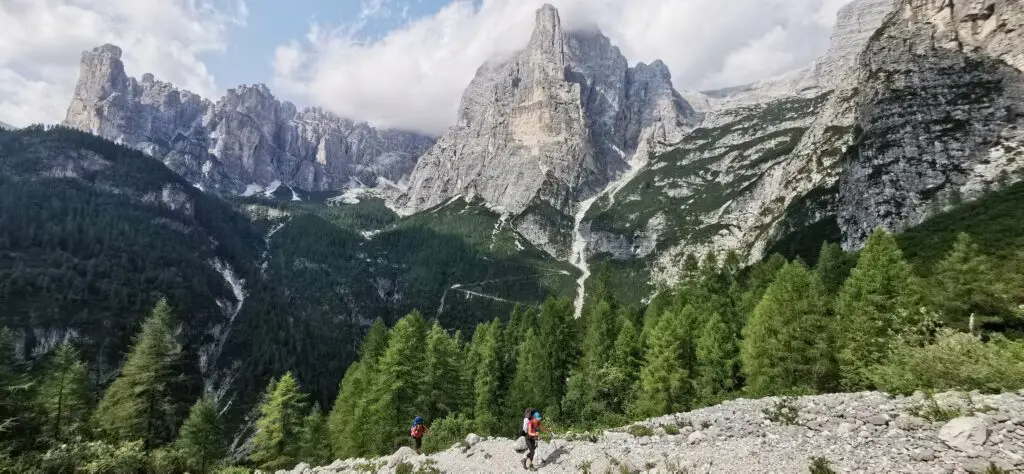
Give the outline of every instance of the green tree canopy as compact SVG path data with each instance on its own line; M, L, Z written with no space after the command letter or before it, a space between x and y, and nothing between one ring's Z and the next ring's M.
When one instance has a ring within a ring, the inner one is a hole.
M869 388L870 384L865 376L865 369L883 362L888 352L888 342L890 335L901 331L906 324L905 317L917 313L919 297L910 265L905 261L895 239L883 229L878 229L869 238L857 261L856 265L840 290L836 306L839 340L838 358L844 386L849 389Z
M223 429L214 403L211 399L203 397L193 405L176 441L175 446L183 456L189 471L204 474L211 471L226 454Z
M42 417L44 434L50 439L58 443L68 440L82 433L83 424L87 418L90 398L87 365L80 360L78 351L69 343L62 343L56 350L49 360L37 394L38 403Z
M762 396L790 393L826 391L834 387L835 369L827 310L829 302L818 276L799 263L789 263L782 268L758 305L744 330L741 348L742 371L746 379L746 389L751 395Z
M171 440L180 419L181 408L175 398L176 386L183 379L175 369L180 356L180 346L173 335L170 308L165 300L159 300L150 317L145 321L121 369L120 374L107 390L100 402L94 415L94 427L111 441L131 441L139 439L144 440L144 449L149 450Z
M250 460L262 470L274 470L290 468L297 462L300 453L303 416L305 409L305 396L300 390L298 382L289 371L278 381L270 381L263 401L259 408L260 416L256 423L257 432L253 440L253 450L250 455Z

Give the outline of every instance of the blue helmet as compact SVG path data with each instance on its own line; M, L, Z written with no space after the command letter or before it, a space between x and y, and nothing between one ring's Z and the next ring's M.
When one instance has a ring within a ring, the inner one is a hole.
M534 418L538 420L542 420L541 415L539 411L535 411L534 414Z
M422 423L423 421L423 420L420 416L416 416L413 421L413 425L418 425Z

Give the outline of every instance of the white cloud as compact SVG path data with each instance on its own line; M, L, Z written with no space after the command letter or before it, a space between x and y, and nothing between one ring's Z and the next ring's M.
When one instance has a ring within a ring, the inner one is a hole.
M206 53L226 50L226 29L231 25L244 23L247 13L243 0L1 0L0 5L0 25L4 25L0 45L0 120L21 126L34 122L54 122L62 119L74 87L81 52L108 42L122 46L128 74L138 76L146 72L201 94L212 95L218 91L215 81L199 56Z
M482 0L477 7L472 0L454 0L434 15L418 19L371 42L359 38L366 16L403 3L395 0L363 0L364 12L358 23L330 26L314 24L305 38L280 45L275 53L275 85L287 94L326 106L341 115L368 121L376 126L412 129L437 134L453 122L461 94L481 64L487 59L520 49L528 39L536 10L545 0ZM567 27L596 22L632 62L663 59L672 71L677 89L704 89L741 84L800 68L826 50L836 11L850 0L547 0L558 8Z

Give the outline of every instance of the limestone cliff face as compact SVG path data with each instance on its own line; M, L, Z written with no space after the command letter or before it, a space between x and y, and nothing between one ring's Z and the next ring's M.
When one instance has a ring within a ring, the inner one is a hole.
M1024 44L1021 40L1024 5L1012 0L854 0L840 11L830 50L808 68L747 86L686 95L705 116L701 124L668 153L657 156L613 197L598 202L587 216L589 254L633 262L660 282L676 281L683 256L737 251L751 262L774 250L811 257L822 240L840 240L848 250L859 248L873 229L903 230L958 202L1022 179L1024 100Z
M644 269L639 273L653 273L653 281L672 282L678 279L684 256L737 251L750 262L758 259L778 241L787 240L794 231L817 227L827 234L837 234L835 189L841 156L852 142L856 113L857 59L872 35L894 9L895 0L857 0L841 9L829 50L809 67L754 84L703 93L689 92L686 98L701 111L703 120L695 130L684 134L672 150L655 157L615 195L597 201L587 216L588 254L635 262Z
M557 233L580 200L594 195L627 168L639 149L641 157L679 140L692 125L695 113L672 87L670 74L662 62L630 68L623 54L599 30L563 31L557 10L548 5L539 10L532 37L524 49L505 62L488 64L480 68L463 96L456 124L418 162L403 204L412 211L422 211L460 195L468 199L480 198L492 206L519 217L516 221L535 242L554 254L564 254L568 246L564 239L550 236L548 230Z
M407 179L417 157L433 144L433 139L413 133L377 130L365 124L342 119L319 109L298 110L292 103L278 101L264 85L243 86L233 89L215 103L146 75L139 81L126 75L119 48L108 44L83 53L79 80L65 119L66 124L146 151L198 186L228 192L239 193L249 184L266 186L276 181L308 191L339 189L355 181L373 186L380 177L396 182Z
M876 226L896 230L912 226L957 200L975 198L991 189L1019 180L1024 158L1024 114L1024 81L1023 4L1013 1L947 1L903 0L897 13L877 33L860 60L860 89L857 99L858 145L843 167L840 183L839 216L845 247L856 248Z

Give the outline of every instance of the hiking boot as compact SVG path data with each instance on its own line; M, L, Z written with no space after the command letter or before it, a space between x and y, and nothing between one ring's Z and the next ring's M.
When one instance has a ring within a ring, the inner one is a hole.
M525 458L524 457L521 461L524 471L528 469L527 464L527 459Z

